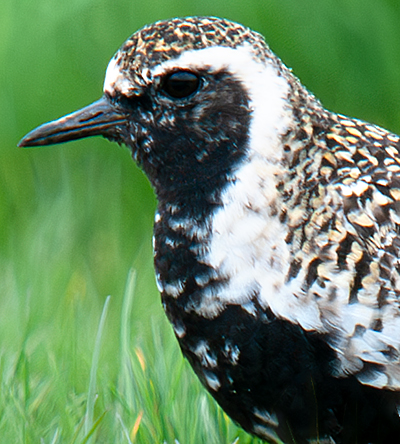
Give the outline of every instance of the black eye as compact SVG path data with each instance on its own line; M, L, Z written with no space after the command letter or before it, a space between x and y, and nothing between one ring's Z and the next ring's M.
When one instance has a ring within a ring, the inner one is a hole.
M200 81L199 77L195 74L191 72L187 71L177 71L168 75L165 79L162 86L163 91L173 98L185 98L189 96L197 91L200 85Z

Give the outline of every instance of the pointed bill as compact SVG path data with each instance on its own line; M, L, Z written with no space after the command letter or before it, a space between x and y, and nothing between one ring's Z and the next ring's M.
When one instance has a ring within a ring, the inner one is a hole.
M43 124L30 132L19 142L18 146L23 147L50 145L97 135L101 135L110 138L114 138L118 136L119 132L119 128L126 124L126 116L119 110L115 108L104 95L101 99L75 112L50 122Z

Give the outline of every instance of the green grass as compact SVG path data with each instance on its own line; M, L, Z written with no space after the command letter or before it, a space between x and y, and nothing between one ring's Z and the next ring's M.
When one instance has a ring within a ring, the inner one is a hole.
M162 310L154 280L152 266L151 236L155 199L145 177L133 164L127 149L97 138L49 148L22 150L16 148L17 141L33 127L90 103L100 96L105 68L113 53L134 30L148 22L177 15L219 15L242 22L264 33L271 46L329 109L378 123L400 133L400 6L396 0L299 0L165 1L139 2L131 0L2 0L0 16L0 424L0 442L21 444L146 443L174 444L231 443L239 436L239 444L258 443L231 423L201 386L181 354Z

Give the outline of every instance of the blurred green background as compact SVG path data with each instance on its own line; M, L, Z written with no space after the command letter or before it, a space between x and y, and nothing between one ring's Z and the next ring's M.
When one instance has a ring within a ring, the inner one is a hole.
M216 406L199 384L181 355L162 311L153 277L151 244L152 222L156 201L146 179L133 163L127 149L97 138L46 148L16 149L17 141L33 127L84 106L101 96L104 72L109 59L128 36L146 23L179 15L217 15L241 22L264 34L271 47L318 98L331 110L377 123L400 133L400 3L396 0L331 0L165 1L139 2L130 0L2 0L0 14L0 436L0 442L29 443L231 443L238 437L240 443L258 442L236 428Z

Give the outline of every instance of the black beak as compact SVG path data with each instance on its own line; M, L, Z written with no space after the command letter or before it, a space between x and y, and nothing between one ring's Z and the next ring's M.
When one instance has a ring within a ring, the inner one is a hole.
M101 135L113 139L117 138L122 128L126 123L126 115L111 104L107 97L103 96L101 99L75 112L50 122L43 124L30 132L19 142L18 146L22 147L50 145L97 135Z

